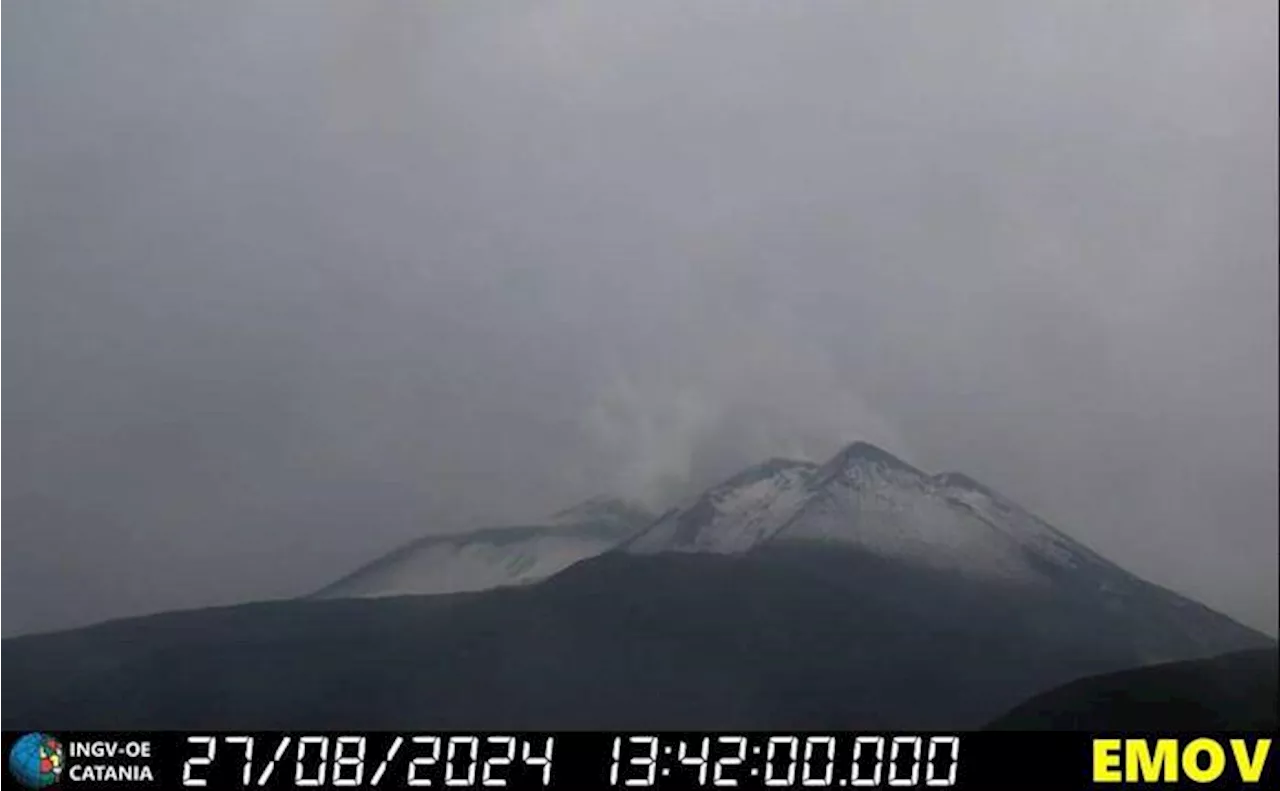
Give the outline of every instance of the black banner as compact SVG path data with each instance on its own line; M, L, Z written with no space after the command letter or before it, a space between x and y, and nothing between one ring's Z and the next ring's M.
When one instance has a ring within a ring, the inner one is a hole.
M1240 788L1277 786L1271 733L1162 734L781 732L717 733L665 732L644 733L274 732L5 732L6 787L66 789L310 789L504 788L510 791L624 789L753 789L790 788L1001 789Z

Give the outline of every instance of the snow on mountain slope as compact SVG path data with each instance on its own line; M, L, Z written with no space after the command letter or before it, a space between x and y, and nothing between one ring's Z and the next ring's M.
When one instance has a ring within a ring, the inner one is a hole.
M1032 554L1066 568L1077 568L1085 564L1121 572L1117 566L1011 501L961 473L945 473L932 477L938 492L954 505L969 510L979 518L1005 533L1009 538Z
M949 568L981 576L1032 580L1039 576L1016 542L965 508L959 508L939 493L929 476L891 457L883 458L853 446L822 467L810 481L810 496L774 540L816 540L852 543L880 555L936 567Z
M810 463L779 459L773 459L742 472L705 492L685 507L669 511L641 535L626 544L627 552L642 554L666 551L690 551L732 553L746 550L771 536L789 519L808 496L807 481L817 466Z
M822 466L778 459L750 469L714 487L682 509L673 510L622 548L630 553L683 552L741 552L770 541L835 542L853 544L883 556L976 575L1032 582L1043 579L1046 568L1109 565L1106 561L1006 499L960 474L928 475L875 446L860 442L851 444Z
M492 528L466 533L425 537L385 555L312 595L317 598L350 598L462 592L525 584L545 578L581 560L606 552L652 520L652 516L639 507L620 500L594 499L553 515L542 525Z

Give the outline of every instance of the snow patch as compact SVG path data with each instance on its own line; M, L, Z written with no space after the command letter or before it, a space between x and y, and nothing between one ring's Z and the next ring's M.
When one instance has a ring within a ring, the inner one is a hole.
M634 504L615 499L597 498L556 513L542 524L524 527L491 528L463 534L428 536L380 558L312 595L318 598L367 597L465 592L532 583L550 576L579 561L607 552L652 520L652 516Z
M773 461L747 471L709 490L684 508L670 512L625 547L628 552L643 554L670 551L728 553L743 552L767 539L780 529L809 495L807 484L814 465L800 462Z
M833 541L855 545L879 555L934 567L947 568L973 575L1031 582L1040 576L1026 554L1000 530L965 509L956 507L930 485L929 480L913 470L877 463L851 465L821 488L778 536L780 541Z
M416 549L387 560L366 574L358 574L332 586L322 597L371 597L462 592L525 584L543 579L579 561L599 554L613 547L618 541L601 536L545 532L513 542L469 541L464 535L457 540L432 541Z

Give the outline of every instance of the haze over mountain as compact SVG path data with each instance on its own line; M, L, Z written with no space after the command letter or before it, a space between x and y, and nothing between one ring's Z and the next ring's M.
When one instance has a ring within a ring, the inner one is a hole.
M925 470L963 469L1142 577L1173 587L1274 635L1277 627L1278 454L1277 2L894 1L890 2L353 2L349 0L64 2L4 0L4 350L3 634L50 631L129 615L309 594L391 547L470 526L519 525L600 492L644 499L660 510L770 456L824 461L852 438L871 440Z
M446 557L483 553L491 573L492 590L427 596L389 595L396 590L447 587L431 542L395 553L333 585L329 597L173 613L59 633L6 639L5 727L119 728L322 727L369 728L976 728L1039 691L1090 674L1247 648L1274 647L1274 641L1195 602L1135 577L1003 497L960 474L928 475L875 446L855 442L821 465L773 459L734 475L631 535L606 517L613 540L591 544L599 553L564 566L563 546L546 540L558 530L599 530L599 506L583 522L510 531L517 539L507 544L487 532L450 540ZM522 569L563 569L533 582ZM37 682L51 674L60 681L51 689Z

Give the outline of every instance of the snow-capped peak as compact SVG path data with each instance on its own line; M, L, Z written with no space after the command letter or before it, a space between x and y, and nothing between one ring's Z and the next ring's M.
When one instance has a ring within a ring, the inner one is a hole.
M1030 580L1041 578L1045 563L1067 567L1103 560L1042 521L984 486L956 472L933 477L871 443L854 442L821 465L776 459L743 471L665 515L622 548L631 553L680 552L742 552L773 542L831 542L855 546L876 554L977 575Z
M818 470L816 478L823 479L851 469L875 466L900 470L919 475L924 475L919 470L884 449L864 441L855 441L839 451Z

